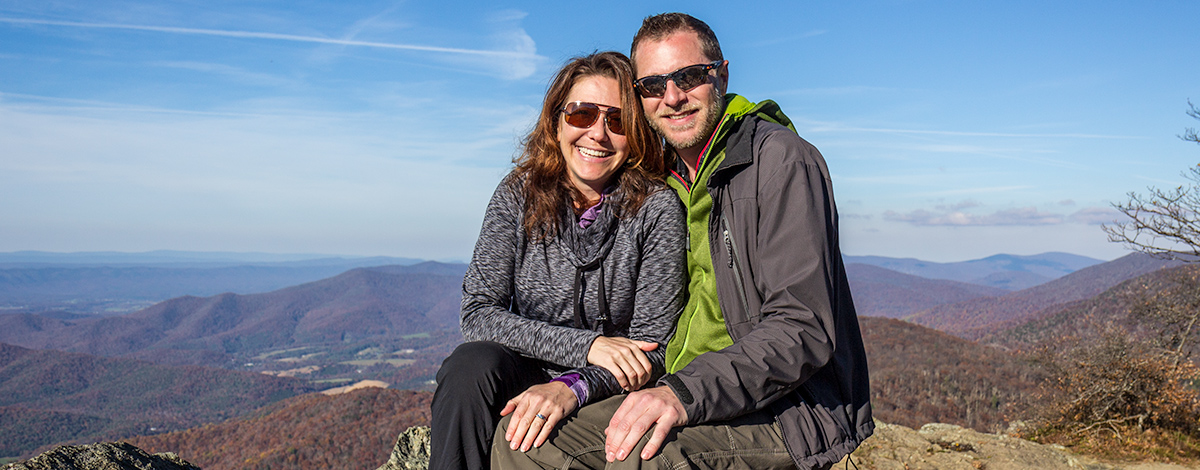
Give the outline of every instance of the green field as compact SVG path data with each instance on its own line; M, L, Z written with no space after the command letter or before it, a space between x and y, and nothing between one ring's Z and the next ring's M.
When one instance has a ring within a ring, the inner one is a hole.
M354 360L341 362L341 364L369 367L379 364L388 364L395 367L402 367L414 363L416 360L408 359L372 359L368 360Z

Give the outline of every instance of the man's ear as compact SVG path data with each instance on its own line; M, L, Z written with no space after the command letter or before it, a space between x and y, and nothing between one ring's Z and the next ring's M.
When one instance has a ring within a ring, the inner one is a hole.
M717 76L720 81L718 88L723 96L727 92L729 75L728 68L729 60L724 60L722 65L717 68Z

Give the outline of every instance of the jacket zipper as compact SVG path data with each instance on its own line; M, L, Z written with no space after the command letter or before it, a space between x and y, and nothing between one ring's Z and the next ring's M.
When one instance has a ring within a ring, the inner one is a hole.
M754 315L750 310L744 287L745 280L742 275L740 268L739 257L729 228L729 224L724 214L721 214L721 218L724 241L729 259L729 267L733 269L735 279L737 279L737 284L736 289L739 295L742 307L748 320Z

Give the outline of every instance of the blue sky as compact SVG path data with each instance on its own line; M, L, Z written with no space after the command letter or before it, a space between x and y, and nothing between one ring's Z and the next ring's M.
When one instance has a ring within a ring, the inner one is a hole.
M1200 125L1185 114L1188 99L1200 104L1199 2L993 1L756 2L737 6L715 2L548 4L537 2L87 1L0 0L0 251L146 251L158 249L399 256L466 260L470 254L486 202L533 120L549 77L567 58L599 49L625 50L644 15L684 10L711 23L730 62L731 90L754 100L775 99L824 155L834 178L844 253L957 261L1002 253L1023 254L1062 251L1111 260L1126 251L1106 241L1098 223L1115 217L1108 205L1130 191L1181 184L1180 172L1200 161L1200 147L1177 139L1184 128Z

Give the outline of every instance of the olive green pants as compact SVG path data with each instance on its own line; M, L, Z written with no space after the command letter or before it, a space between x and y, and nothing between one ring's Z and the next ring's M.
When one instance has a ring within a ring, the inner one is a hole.
M501 420L493 441L491 461L493 470L528 469L726 469L730 468L763 469L795 469L795 464L787 451L778 427L768 413L759 412L723 422L675 428L668 436L659 453L650 460L642 461L639 456L651 433L646 434L624 462L606 463L604 449L605 437L604 430L625 396L620 395L586 406L565 419L542 446L523 453L509 449L504 438L509 419Z

